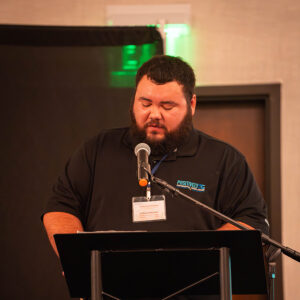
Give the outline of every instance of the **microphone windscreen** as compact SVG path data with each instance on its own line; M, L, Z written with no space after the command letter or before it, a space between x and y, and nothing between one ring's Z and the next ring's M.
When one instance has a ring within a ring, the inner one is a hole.
M138 153L141 150L145 150L148 154L149 156L151 152L150 146L145 143L140 143L137 145L136 146L134 150L136 157Z

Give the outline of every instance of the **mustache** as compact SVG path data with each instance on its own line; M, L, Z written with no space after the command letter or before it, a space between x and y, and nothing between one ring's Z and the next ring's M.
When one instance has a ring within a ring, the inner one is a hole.
M146 129L148 127L156 127L166 129L166 127L162 124L161 124L159 120L158 120L152 119L154 120L151 120L147 123L145 124L144 129Z

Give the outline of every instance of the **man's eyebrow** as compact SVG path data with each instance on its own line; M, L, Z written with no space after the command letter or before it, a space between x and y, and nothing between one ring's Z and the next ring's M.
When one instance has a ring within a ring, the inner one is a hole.
M138 101L139 100L145 100L150 102L151 101L152 103L152 100L148 98L144 97L139 97Z
M175 102L171 100L166 100L168 101L161 101L161 104L177 104Z

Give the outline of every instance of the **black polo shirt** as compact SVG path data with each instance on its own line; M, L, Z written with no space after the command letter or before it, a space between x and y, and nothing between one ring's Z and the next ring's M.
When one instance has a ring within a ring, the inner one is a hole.
M166 194L166 208L167 220L141 223L132 223L132 196L145 196L145 189L139 186L136 174L137 160L133 150L137 142L131 139L128 128L121 128L104 131L86 143L74 153L66 165L65 170L53 187L53 192L44 212L60 211L69 213L79 217L86 231L103 230L148 230L152 231L185 230L214 230L221 226L222 222L193 203L180 197ZM266 206L258 187L243 155L231 146L221 141L215 139L197 130L193 130L185 143L174 152L170 153L160 165L155 175L182 190L187 194L234 219L244 222L255 228L267 233L268 227L266 220ZM164 193L157 187L152 185L152 195L158 195ZM150 156L150 161L152 169L160 158Z

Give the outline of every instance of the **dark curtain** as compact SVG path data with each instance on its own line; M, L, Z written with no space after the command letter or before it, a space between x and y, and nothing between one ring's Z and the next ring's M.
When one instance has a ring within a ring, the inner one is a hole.
M0 33L1 128L2 132L1 159L1 199L0 203L1 223L1 268L0 299L69 299L69 294L63 277L60 273L59 262L49 244L40 220L40 216L53 182L62 170L67 159L78 146L104 128L126 126L129 121L128 108L134 89L134 78L137 68L151 56L163 53L161 37L155 27L58 27L1 25Z

